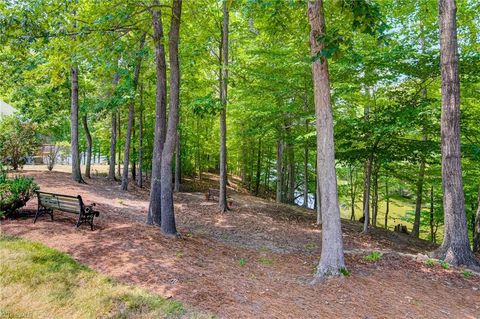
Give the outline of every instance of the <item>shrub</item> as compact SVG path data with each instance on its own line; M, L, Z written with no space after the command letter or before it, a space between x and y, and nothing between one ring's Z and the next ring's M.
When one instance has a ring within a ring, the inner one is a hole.
M38 146L37 127L34 123L30 123L17 116L11 115L13 116L4 117L0 122L0 156L5 164L10 165L15 171L25 163L25 158L35 152Z
M34 182L33 178L20 176L17 176L9 180L4 173L0 173L0 216L8 215L14 212L18 209L24 206L33 195L35 191L39 189L37 184Z

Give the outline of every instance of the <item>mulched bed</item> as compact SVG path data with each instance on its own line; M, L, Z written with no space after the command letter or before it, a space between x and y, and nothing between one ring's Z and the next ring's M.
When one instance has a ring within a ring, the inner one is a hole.
M176 193L175 203L177 224L183 238L174 240L162 236L156 227L144 225L148 203L148 191L136 188L132 183L130 192L122 192L118 184L99 177L89 180L87 185L75 184L67 173L28 171L24 174L34 177L42 190L82 196L87 203L95 202L101 214L96 221L97 229L92 232L86 227L74 229L75 218L71 214L56 213L53 223L46 217L34 224L29 216L2 221L1 231L39 241L65 252L96 270L125 282L138 285L165 296L183 301L187 306L214 313L223 318L474 318L480 317L480 279L477 275L467 278L457 269L443 269L439 266L431 267L410 258L387 253L375 263L365 261L362 254L347 253L346 260L351 276L328 280L315 285L310 284L321 251L321 229L314 224L314 213L303 208L277 204L230 190L233 203L232 210L225 214L218 214L216 202L206 202L203 192L197 192L193 182L183 187L191 192ZM406 235L375 229L368 235L359 235L361 225L355 222L343 221L344 243L347 251L376 250L415 253L431 250L433 246L425 241L413 240ZM216 182L207 180L199 183L204 190ZM35 210L37 200L31 200L26 209Z

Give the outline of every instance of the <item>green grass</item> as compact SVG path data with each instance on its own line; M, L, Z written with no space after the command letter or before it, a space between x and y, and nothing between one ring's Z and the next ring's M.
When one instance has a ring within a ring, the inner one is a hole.
M181 303L165 299L140 289L117 283L111 279L99 274L80 264L65 254L40 244L9 236L0 235L0 318L134 318L173 318L181 316L185 312Z
M379 260L383 255L382 253L377 251L374 251L370 253L370 254L363 257L364 260L370 262L375 262Z

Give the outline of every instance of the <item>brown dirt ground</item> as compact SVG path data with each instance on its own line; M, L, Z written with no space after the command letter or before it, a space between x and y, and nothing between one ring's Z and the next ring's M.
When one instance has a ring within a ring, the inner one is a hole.
M97 176L84 185L71 182L69 174L60 172L25 171L27 175L33 176L44 191L75 195L80 194L87 203L95 202L101 214L96 221L97 228L92 233L88 227L74 228L74 215L56 212L53 223L46 216L34 225L30 216L2 221L1 231L38 241L67 253L88 266L123 282L140 286L167 297L172 297L197 310L213 313L222 318L480 318L480 276L465 278L459 269L443 269L439 266L430 267L409 257L399 256L395 251L414 254L434 249L429 243L411 239L406 235L375 229L368 235L360 235L361 225L355 222L343 221L346 260L351 276L328 280L314 285L309 284L320 255L321 241L321 230L314 225L315 217L311 211L298 207L280 205L231 190L232 210L225 214L218 214L215 203L206 201L203 193L192 191L205 189L216 181L199 182L187 181L183 192L175 195L176 220L183 239L167 239L160 234L158 228L144 224L148 202L148 192L132 185L130 192L122 192L118 184ZM386 252L375 264L361 258L373 249ZM30 215L36 209L36 200L31 200L22 215Z

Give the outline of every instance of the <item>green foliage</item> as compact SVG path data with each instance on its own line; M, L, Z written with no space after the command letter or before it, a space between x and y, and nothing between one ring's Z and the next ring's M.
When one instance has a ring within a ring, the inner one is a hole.
M450 267L450 265L448 264L449 263L443 260L439 260L439 265L444 269L449 269Z
M426 265L430 267L433 267L435 264L434 260L431 259L427 259L424 261L425 265Z
M345 277L349 277L351 275L350 270L349 272L346 268L342 268L339 270L341 275Z
M368 255L363 257L363 260L370 262L375 262L379 260L383 255L382 253L377 251L373 251Z
M2 181L0 178L0 215L8 215L15 212L19 208L23 207L34 194L35 191L39 189L38 185L34 182L33 178L21 176L17 176L11 179L5 178Z
M240 266L242 267L246 265L247 264L247 260L244 258L240 258L239 263Z
M466 278L467 278L471 277L473 273L472 272L467 270L463 270L462 273L462 275Z
M0 122L0 155L3 159L3 162L11 166L15 170L25 162L25 157L33 154L38 146L38 137L36 131L36 125L24 120L18 116L10 116L3 118Z

